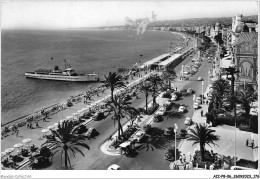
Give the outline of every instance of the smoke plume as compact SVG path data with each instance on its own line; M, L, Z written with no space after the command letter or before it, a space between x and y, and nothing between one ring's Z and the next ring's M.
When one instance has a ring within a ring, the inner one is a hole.
M152 13L151 20L148 18L141 18L134 20L133 20L128 17L125 18L126 22L126 26L130 26L132 28L136 29L136 35L140 37L145 32L147 27L149 23L156 21L157 14L153 11Z

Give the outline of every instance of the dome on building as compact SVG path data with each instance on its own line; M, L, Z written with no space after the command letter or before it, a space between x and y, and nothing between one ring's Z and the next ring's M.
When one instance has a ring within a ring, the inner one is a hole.
M235 30L235 33L241 33L243 29L243 26L242 25L238 25Z

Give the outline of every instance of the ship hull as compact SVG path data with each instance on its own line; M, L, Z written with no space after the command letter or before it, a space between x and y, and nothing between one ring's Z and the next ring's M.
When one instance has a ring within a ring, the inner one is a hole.
M64 81L79 82L92 82L99 81L98 75L89 75L83 76L85 75L81 76L69 76L53 75L43 74L45 75L40 74L36 74L32 72L26 72L25 75L27 78L41 79L46 80Z

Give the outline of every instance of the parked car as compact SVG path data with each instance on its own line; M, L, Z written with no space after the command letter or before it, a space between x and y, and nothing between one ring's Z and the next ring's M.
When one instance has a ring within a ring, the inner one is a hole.
M121 170L121 167L120 166L116 164L111 164L113 165L109 166L107 170Z
M164 130L164 135L168 136L173 134L174 129L172 128L174 127L169 127Z
M163 98L163 97L166 92L163 92L159 94L159 97L162 98Z
M192 88L188 88L187 91L187 93L192 94L193 92Z
M195 102L193 106L194 109L198 109L199 107L199 103L197 103Z
M180 106L178 110L179 112L184 113L185 111L185 107L184 106Z
M177 95L173 93L171 99L171 100L176 101L178 97Z
M164 115L166 111L166 108L162 106L163 107L159 107L161 108L154 114L160 115Z
M192 121L190 117L187 117L185 120L184 124L187 125L189 125L189 127L192 123Z
M98 133L96 129L92 127L91 126L85 134L87 137L91 138L92 137L96 137L94 136L98 135Z
M203 80L202 77L198 77L198 81L202 81Z
M133 139L137 141L138 142L140 142L143 138L145 136L145 132L140 130L138 131L134 134Z

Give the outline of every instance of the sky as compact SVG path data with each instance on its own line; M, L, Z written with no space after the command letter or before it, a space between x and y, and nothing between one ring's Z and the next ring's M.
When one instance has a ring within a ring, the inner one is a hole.
M151 18L154 11L157 15L157 20L170 20L207 17L229 17L237 15L235 14L252 15L258 15L257 2L255 1L198 1L184 0L186 1L154 0L139 1L117 0L84 1L74 0L59 1L55 0L49 1L45 0L43 1L33 0L27 1L5 0L1 4L1 29L10 29L29 28L36 29L72 28L91 27L103 26L124 25L126 22L125 18L128 17L134 20L138 18Z

